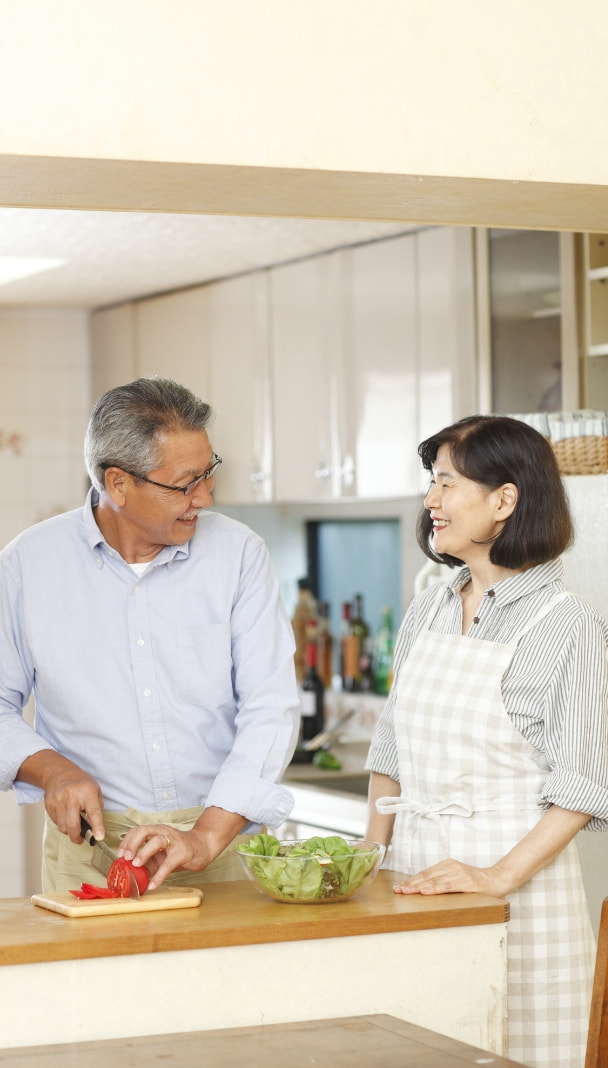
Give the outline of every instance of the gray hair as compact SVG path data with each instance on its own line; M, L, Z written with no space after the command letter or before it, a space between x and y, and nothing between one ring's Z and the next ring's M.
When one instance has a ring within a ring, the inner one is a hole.
M139 379L108 391L99 398L93 408L85 436L84 453L87 470L92 483L99 492L105 488L105 472L111 465L146 475L159 465L158 438L162 433L186 430L205 430L215 414L210 405L196 397L189 389L167 378L152 377Z

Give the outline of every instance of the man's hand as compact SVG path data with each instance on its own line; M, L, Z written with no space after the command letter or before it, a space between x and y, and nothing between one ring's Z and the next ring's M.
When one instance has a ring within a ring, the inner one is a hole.
M145 866L152 877L148 889L156 889L173 871L203 871L230 843L248 822L243 816L217 808L212 807L205 810L190 831L182 831L168 825L156 824L133 828L127 833L118 851L119 855L133 861L134 866Z
M92 829L93 836L100 841L106 836L103 820L103 802L100 788L95 779L71 761L52 750L42 750L25 760L18 771L17 779L38 787L44 791L46 811L61 832L67 835L73 843L77 844L83 841L80 831L80 814L84 812Z

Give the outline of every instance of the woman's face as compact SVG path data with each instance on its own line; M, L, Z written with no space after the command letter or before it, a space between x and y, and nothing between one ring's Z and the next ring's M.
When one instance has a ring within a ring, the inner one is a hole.
M432 470L431 483L423 505L429 510L433 524L432 546L436 554L447 554L469 564L488 558L492 539L501 531L505 521L501 509L502 489L492 490L460 474L454 467L448 446L444 445L439 448Z

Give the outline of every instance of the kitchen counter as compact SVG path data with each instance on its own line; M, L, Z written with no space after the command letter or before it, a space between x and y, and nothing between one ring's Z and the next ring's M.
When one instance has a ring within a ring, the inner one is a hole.
M506 993L506 927L508 904L478 895L446 895L423 899L392 894L395 874L383 869L369 888L343 904L297 906L278 904L262 896L246 881L205 884L201 908L88 918L67 918L35 906L27 899L4 899L0 905L0 995L3 1007L2 1045L11 1047L277 1023L384 1012L497 1052L502 1052Z
M519 1063L496 1056L480 1059L480 1050L388 1015L375 1015L293 1023L149 1037L32 1047L20 1051L20 1068L65 1068L69 1064L85 1065L89 1068L107 1068L107 1064L129 1064L130 1068L148 1068L152 1064L165 1060L182 1068L200 1068L201 1062L208 1068L233 1068L237 1064L262 1064L267 1068L310 1068L311 1063L326 1068L346 1065L350 1068L434 1068L469 1068L480 1063L490 1063L496 1068L525 1068ZM0 1065L14 1065L14 1051L0 1051Z

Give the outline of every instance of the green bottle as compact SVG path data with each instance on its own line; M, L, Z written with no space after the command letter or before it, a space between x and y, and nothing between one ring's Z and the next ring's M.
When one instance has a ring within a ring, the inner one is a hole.
M374 687L376 694L387 695L391 688L393 677L393 663L394 637L392 611L389 606L383 606L380 627L374 643Z

